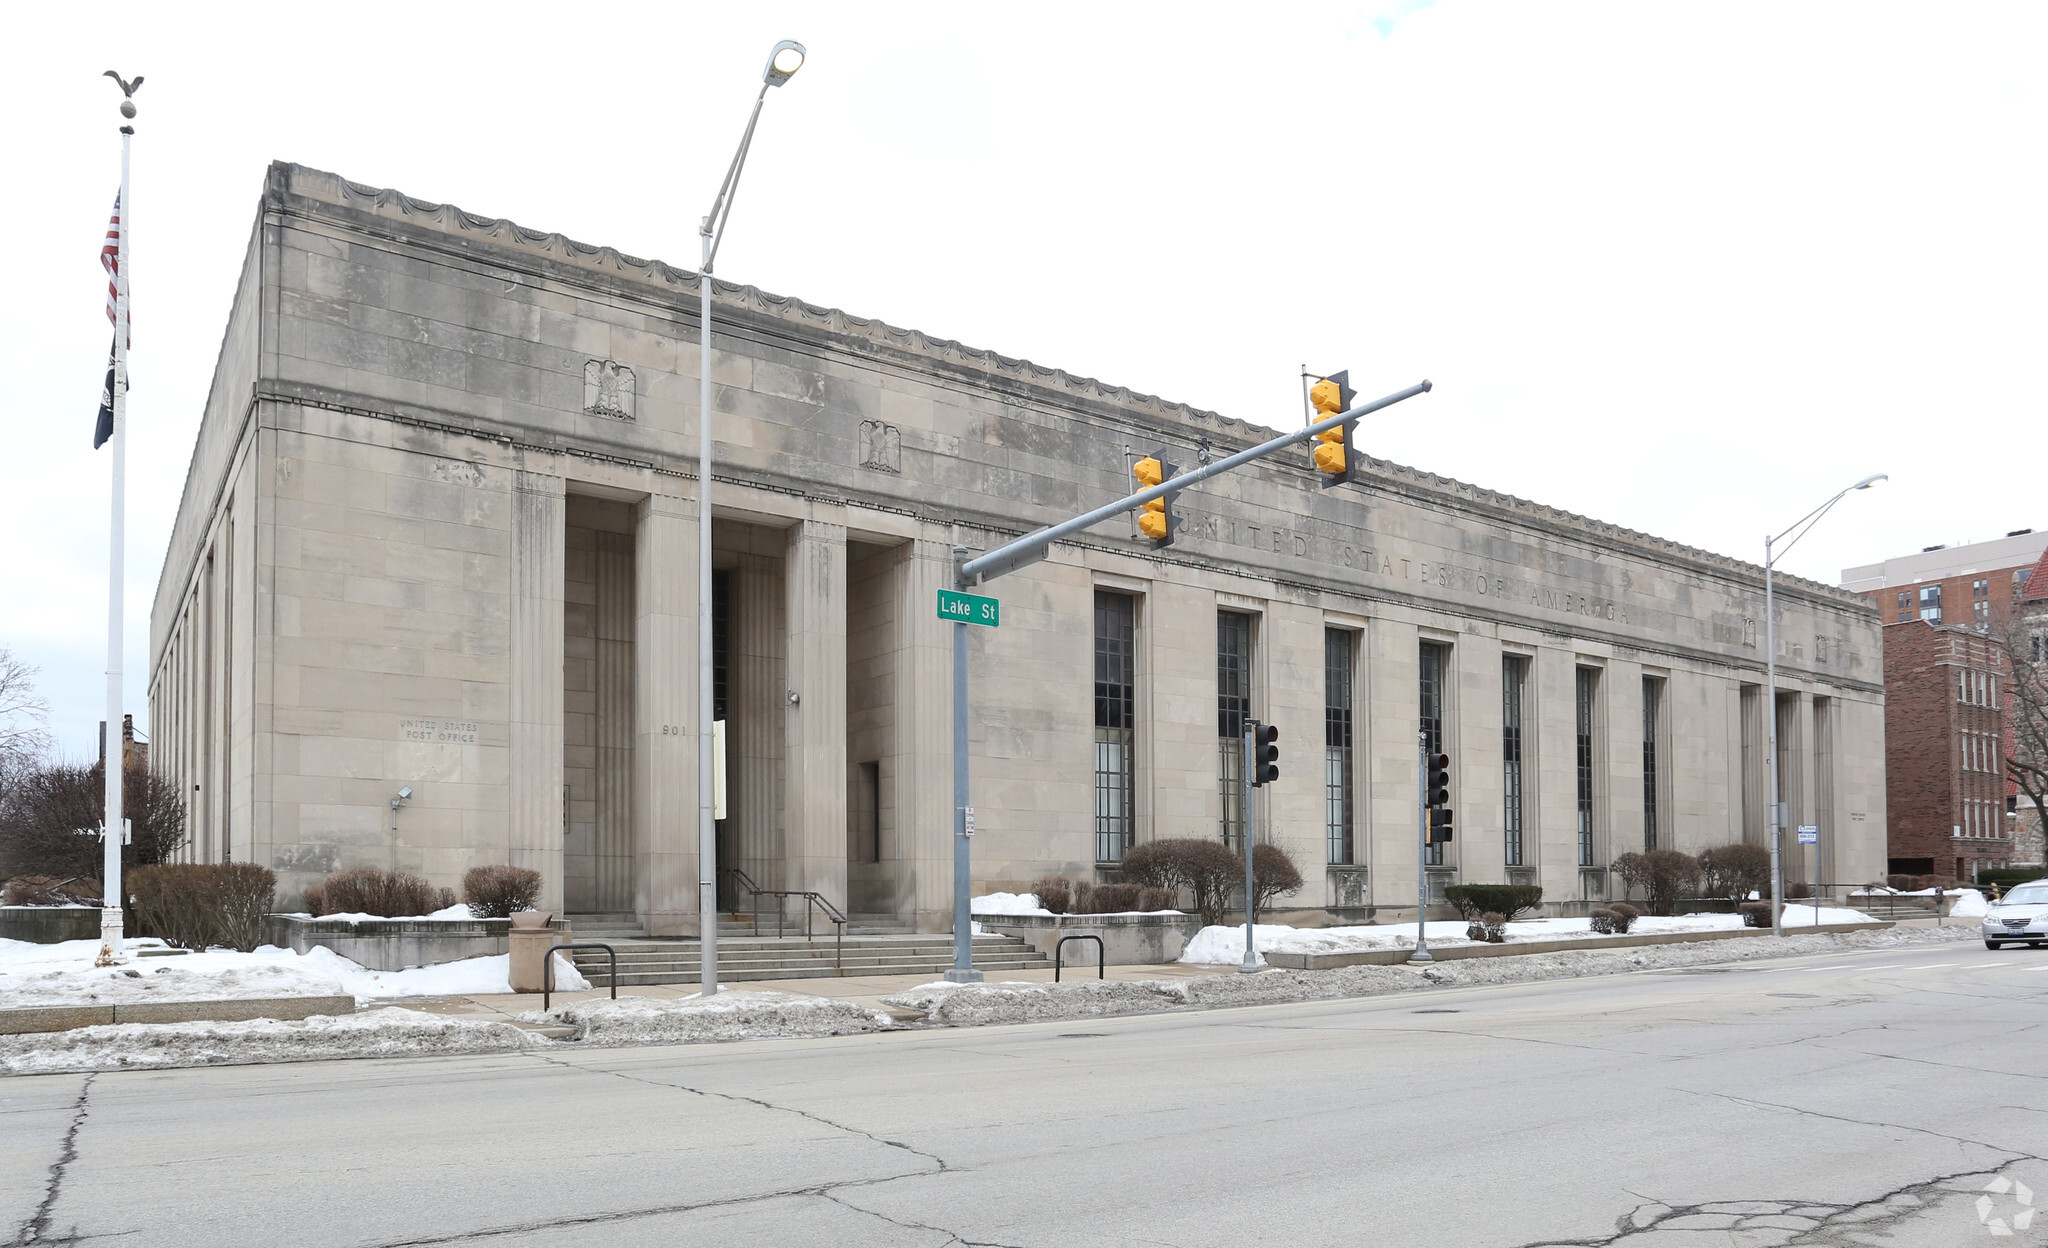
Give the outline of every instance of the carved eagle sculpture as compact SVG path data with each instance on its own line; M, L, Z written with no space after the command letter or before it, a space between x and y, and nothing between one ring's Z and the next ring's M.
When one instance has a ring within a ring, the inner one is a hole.
M116 71L108 70L102 75L112 78L122 90L125 98L131 98L136 90L142 85L144 80L143 76L139 75L132 80L124 80Z

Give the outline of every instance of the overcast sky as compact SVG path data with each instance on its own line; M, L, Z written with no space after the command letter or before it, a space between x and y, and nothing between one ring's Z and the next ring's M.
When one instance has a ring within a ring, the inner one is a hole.
M8 182L0 223L13 245L0 309L1 519L0 643L39 667L62 750L89 755L103 706L108 455L89 446L108 337L97 251L118 179L117 90L101 70L146 75L134 155L134 340L127 559L129 707L145 717L148 610L267 162L277 157L684 266L774 39L805 41L811 60L768 107L721 256L721 276L1280 428L1300 421L1299 369L1349 369L1366 394L1431 379L1437 389L1367 427L1372 454L1726 554L1759 560L1762 538L1870 471L1891 481L1850 499L1784 561L1790 572L1834 582L1843 566L2048 523L2034 480L2042 449L2044 5L1501 3L1451 0L1305 5L435 5L350 5L281 6L36 5L11 19L0 92Z

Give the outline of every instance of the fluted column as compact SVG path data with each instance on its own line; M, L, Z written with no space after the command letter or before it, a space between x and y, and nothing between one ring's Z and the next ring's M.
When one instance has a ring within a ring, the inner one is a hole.
M508 740L508 857L512 864L540 872L544 882L539 908L559 909L563 901L563 608L565 555L565 481L559 477L521 470L516 473L512 502L512 558L510 570Z
M634 634L633 842L635 907L651 934L673 935L695 932L697 909L698 814L697 793L697 544L693 502L656 492L638 506L635 548L636 585Z
M909 544L899 569L897 614L897 685L896 834L897 910L914 916L920 931L945 931L951 929L953 869L952 779L952 669L950 624L936 618L936 591L954 585L950 545L941 541L919 540Z
M818 892L841 909L847 905L846 876L847 763L846 758L847 535L844 524L807 520L789 529L785 578L789 689L796 697L785 718L787 857L792 888Z

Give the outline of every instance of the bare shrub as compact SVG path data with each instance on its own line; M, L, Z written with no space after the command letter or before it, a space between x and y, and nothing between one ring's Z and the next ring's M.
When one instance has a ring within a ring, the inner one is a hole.
M1770 851L1765 846L1736 843L1707 849L1699 857L1702 896L1728 899L1738 904L1748 899L1752 893L1768 897L1772 886Z
M1639 909L1626 903L1615 902L1606 907L1613 916L1613 929L1616 934L1627 934L1641 914Z
M1140 892L1135 908L1140 911L1154 912L1178 909L1178 898L1172 890L1154 887L1143 887Z
M1271 843L1257 843L1253 849L1253 882L1254 898L1253 921L1258 913L1267 909L1278 896L1297 894L1305 884L1299 870L1283 846Z
M384 917L410 917L430 913L440 893L424 879L406 872L395 872L372 866L359 866L338 871L328 876L323 885L324 913L361 913Z
M472 868L465 873L462 882L462 897L474 917L486 919L506 918L513 913L532 909L542 890L543 881L539 871L506 865L487 865ZM455 900L450 895L446 905L453 905Z
M1504 943L1506 939L1505 929L1507 921L1506 917L1496 912L1485 912L1475 917L1468 925L1466 936L1469 939L1491 943Z
M1785 895L1788 900L1805 900L1815 897L1815 886L1809 883L1796 881L1788 881L1785 886Z
M27 766L9 774L0 789L0 877L28 874L64 879L98 878L103 868L104 845L98 830L104 822L104 773L98 762L89 765L54 763ZM184 808L177 786L137 765L124 770L122 806L132 834L122 850L123 872L172 860L184 841Z
M1038 897L1040 907L1054 914L1065 914L1073 911L1073 885L1066 877L1056 874L1046 874L1033 883L1029 890Z
M1140 895L1143 890L1139 885L1128 883L1094 885L1087 893L1085 903L1077 912L1088 914L1121 913L1137 909Z
M1589 929L1595 934L1614 934L1616 930L1616 915L1610 907L1593 908L1589 913Z
M1445 889L1445 898L1469 923L1490 911L1500 913L1509 921L1538 908L1541 904L1542 890L1540 886L1496 884L1451 885Z
M139 868L123 880L132 898L139 934L155 936L176 947L201 950L224 944L248 953L264 942L263 919L269 911L276 883L274 873L250 863L153 865Z
M100 905L101 889L99 879L79 877L61 879L42 875L21 875L8 880L0 896L0 905L23 906Z
M1753 928L1768 928L1772 926L1772 903L1766 901L1740 902L1737 908L1745 926Z
M1625 889L1642 891L1651 914L1675 915L1679 900L1698 890L1701 879L1701 860L1676 850L1661 849L1647 853L1629 852L1616 858L1610 868L1623 882Z
M323 914L333 912L326 906L324 886L316 884L307 886L303 891L301 908L303 912L317 917Z
M1895 890L1903 892L1915 891L1918 886L1917 881L1918 877L1906 874L1891 874L1886 877L1886 886Z
M1126 852L1122 865L1125 878L1144 887L1171 889L1177 894L1186 888L1204 925L1221 925L1232 892L1243 884L1243 861L1219 841L1199 838L1171 838L1141 843Z

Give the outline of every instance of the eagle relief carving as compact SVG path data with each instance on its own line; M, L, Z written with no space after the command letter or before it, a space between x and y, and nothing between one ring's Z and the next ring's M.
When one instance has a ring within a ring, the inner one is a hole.
M901 439L898 427L875 419L861 422L860 431L861 467L892 473L901 473Z
M632 368L610 360L589 360L584 368L584 411L590 414L626 420L634 420L635 377Z

